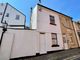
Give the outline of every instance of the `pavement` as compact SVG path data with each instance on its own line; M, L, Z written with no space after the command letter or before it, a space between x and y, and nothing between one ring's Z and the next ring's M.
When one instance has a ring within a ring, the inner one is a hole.
M33 57L21 59L17 59L20 60L80 60L80 48L75 48L77 49L71 49L57 52L55 52L44 55Z

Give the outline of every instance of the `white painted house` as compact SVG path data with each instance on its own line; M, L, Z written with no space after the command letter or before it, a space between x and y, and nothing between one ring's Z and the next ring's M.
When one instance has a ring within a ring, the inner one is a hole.
M0 3L0 25L1 27L6 20L7 25L8 23L8 28L24 28L25 26L25 19L26 19L25 15L12 6L10 4L6 3Z
M46 52L51 51L62 50L63 49L63 45L62 36L60 25L59 13L56 12L51 10L51 9L48 8L39 4L37 4L35 8L34 8L32 12L31 23L31 29L34 29L39 32L39 38L40 36L39 45L40 43L39 47L40 45L40 50L36 52L42 54L44 53L48 53Z

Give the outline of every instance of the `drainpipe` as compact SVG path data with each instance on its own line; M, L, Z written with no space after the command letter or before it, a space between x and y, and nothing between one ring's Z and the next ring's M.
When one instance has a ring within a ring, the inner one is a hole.
M8 4L7 2L3 13L3 14L1 22L3 25L4 21L3 23L4 15L5 15Z
M3 22L4 16L5 15L8 4L7 2L3 13L3 14L1 22L3 24L2 28L3 26L2 32L3 30L0 41L0 47L2 42L2 41L4 33L7 31L7 25L9 25L5 22L7 21Z
M4 24L3 23L3 27L2 32L3 30L0 41L0 47L1 45L4 34L7 30L7 28L8 24L6 22L6 20Z

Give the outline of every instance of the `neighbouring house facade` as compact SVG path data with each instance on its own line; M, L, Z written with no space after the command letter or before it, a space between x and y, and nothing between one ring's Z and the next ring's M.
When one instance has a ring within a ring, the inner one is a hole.
M61 30L62 31L63 43L65 49L76 48L78 47L78 43L77 38L75 32L75 30L72 19L71 17L62 15L60 14L59 16L60 18Z
M75 29L76 35L78 42L80 48L80 22L73 22Z
M8 25L7 29L8 28L24 28L25 26L25 20L26 22L25 18L26 19L25 15L12 6L10 4L6 3L0 3L0 26L2 26L5 22L5 20Z

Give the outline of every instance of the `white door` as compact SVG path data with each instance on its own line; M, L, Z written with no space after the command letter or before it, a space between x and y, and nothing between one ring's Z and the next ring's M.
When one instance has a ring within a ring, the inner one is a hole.
M45 37L45 33L40 33L40 54L42 54L46 53L46 42Z
M64 49L68 49L68 44L66 35L64 35L63 38Z

